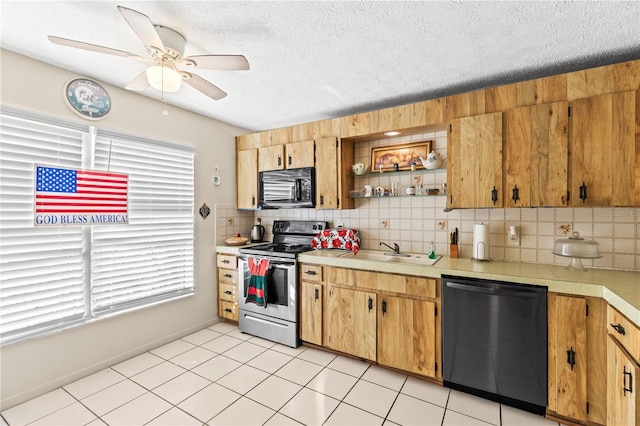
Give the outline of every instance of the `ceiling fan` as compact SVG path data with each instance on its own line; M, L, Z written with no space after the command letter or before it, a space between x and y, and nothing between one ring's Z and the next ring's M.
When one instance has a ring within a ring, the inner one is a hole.
M135 91L143 91L149 87L165 92L174 92L179 89L182 81L216 101L228 95L223 90L199 76L184 69L223 70L249 70L249 63L243 55L203 55L183 57L186 40L181 34L167 27L153 24L147 16L139 12L119 5L118 9L126 21L143 43L149 56L146 58L132 53L94 44L48 35L49 40L55 44L140 60L153 63L147 70L141 73L128 84L125 89Z

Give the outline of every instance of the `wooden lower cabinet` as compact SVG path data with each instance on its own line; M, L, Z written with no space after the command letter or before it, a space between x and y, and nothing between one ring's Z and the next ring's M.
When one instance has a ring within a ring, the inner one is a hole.
M426 376L436 377L436 352L435 348L436 336L436 305L433 301L417 300L411 298L382 295L379 298L380 305L378 309L378 339L377 344L379 364Z
M640 421L640 394L637 381L640 376L640 366L616 340L610 336L607 343L608 370L607 391L608 408L607 419L607 425L638 425Z
M636 326L619 312L608 305L607 320L608 337L607 342L607 403L608 407L607 416L607 425L638 425L640 421L640 392L638 388L638 380L640 376L640 328Z
M548 409L552 414L584 423L605 424L607 411L606 400L606 333L603 333L602 326L606 318L606 305L600 298L573 296L549 293L548 300L548 348L549 352L548 365Z
M238 282L237 259L235 255L218 254L216 263L218 270L218 316L234 322L238 322L238 311L237 296Z
M433 378L441 376L438 367L441 352L440 337L440 324L438 320L439 296L436 279L331 267L325 267L325 283L310 282L303 275L301 279L301 340L397 369ZM321 339L318 325L321 317L324 331ZM322 289L325 295L324 304L322 308ZM302 271L311 266L302 264Z
M367 360L376 361L376 293L345 288L329 286L326 313L325 317L327 328L326 346L332 349L350 354Z
M301 281L300 300L300 336L301 340L310 343L321 346L323 342L322 338L323 326L323 303L324 285L305 281Z

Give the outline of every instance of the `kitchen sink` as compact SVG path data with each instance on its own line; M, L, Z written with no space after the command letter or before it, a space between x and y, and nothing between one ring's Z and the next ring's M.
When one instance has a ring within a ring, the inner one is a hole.
M347 252L338 256L342 258L351 257L355 259L377 261L387 263L410 264L424 266L433 266L442 256L437 256L433 259L429 258L428 255L423 254L401 253L400 255L388 254L382 251L368 250L361 250L355 255L351 252Z

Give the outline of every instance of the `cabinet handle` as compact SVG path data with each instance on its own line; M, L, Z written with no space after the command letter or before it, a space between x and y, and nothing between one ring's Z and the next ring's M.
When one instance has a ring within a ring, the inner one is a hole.
M225 308L224 311L229 313L233 313L233 310L229 308Z
M633 393L633 385L632 383L633 379L632 372L630 371L626 371L626 366L623 366L623 396L626 396L626 392ZM629 378L629 382L627 386L627 383L627 375Z
M320 195L320 205L324 205L324 199L323 195Z
M515 205L519 199L519 191L516 184L514 187L512 191L512 199Z
M233 293L232 291L226 290L223 292L228 295L232 295Z
M307 270L309 271L305 271L304 273L310 275L310 276L314 276L316 275L316 271L312 270Z
M228 274L224 274L224 277L228 278L232 278L232 275L227 273Z
M221 263L229 264L230 262L229 260L225 259L226 260L222 260Z
M498 199L498 192L495 186L491 192L491 199L495 205Z
M319 298L319 291L316 287L314 290L315 300L318 300Z
M386 313L387 309L386 310L387 306L386 300L385 302L383 299L382 304L382 309L383 317L385 313Z
M282 164L282 160L281 156L278 156L278 163L277 161L278 166L281 166Z
M292 165L292 158L290 154L288 157L288 165Z
M584 181L583 181L582 185L579 188L579 197L584 203L587 197L587 187Z
M567 362L571 367L572 372L575 364L575 351L573 351L572 346L567 352Z
M252 196L252 201L251 205L254 206L255 204L255 196Z
M371 297L369 297L368 300L368 309L370 312L373 308L373 302Z
M615 324L610 324L613 329L617 332L622 335L625 335L625 329L622 325L618 323L619 324L613 325Z

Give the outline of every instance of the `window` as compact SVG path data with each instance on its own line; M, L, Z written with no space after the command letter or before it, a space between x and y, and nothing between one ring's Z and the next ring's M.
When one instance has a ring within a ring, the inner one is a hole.
M90 321L94 318L191 294L194 290L193 257L193 201L194 193L192 148L108 133L52 121L3 109L0 119L0 343L5 344ZM56 165L62 167L106 170L129 174L129 225L33 227L34 164Z

